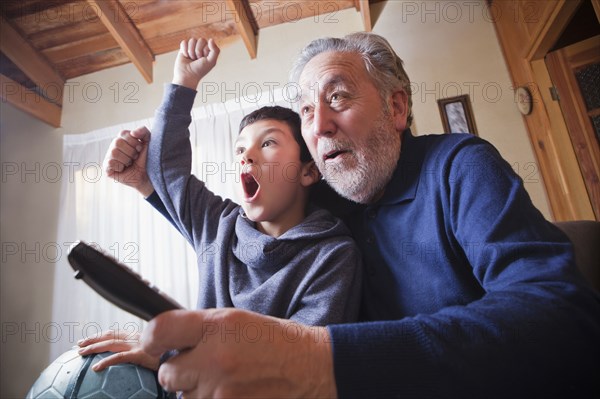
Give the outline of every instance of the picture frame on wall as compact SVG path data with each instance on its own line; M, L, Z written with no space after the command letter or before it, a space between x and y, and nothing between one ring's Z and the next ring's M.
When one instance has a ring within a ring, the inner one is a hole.
M477 131L471 106L470 99L468 94L461 95L437 100L444 130L445 133L468 133L477 135Z

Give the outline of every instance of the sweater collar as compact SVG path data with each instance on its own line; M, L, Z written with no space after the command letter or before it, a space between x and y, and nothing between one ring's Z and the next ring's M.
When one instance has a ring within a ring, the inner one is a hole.
M416 196L425 150L424 142L413 136L409 128L402 133L402 138L401 151L398 163L390 181L387 185L383 197L373 205L391 205L406 201L413 200Z

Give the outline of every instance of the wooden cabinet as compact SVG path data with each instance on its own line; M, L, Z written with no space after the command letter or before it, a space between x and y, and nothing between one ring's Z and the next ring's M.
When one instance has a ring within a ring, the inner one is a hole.
M579 165L596 218L600 216L600 81L600 34L590 38L549 53L545 58L551 78L557 90L557 95Z
M560 37L584 0L493 0L489 6L494 22L498 38L511 76L514 88L526 86L533 96L533 107L531 113L523 117L526 124L545 186L553 216L556 221L587 219L598 220L599 215L595 215L569 134L559 103L553 99L550 90L553 86L544 58ZM592 0L594 7L600 7L600 0Z

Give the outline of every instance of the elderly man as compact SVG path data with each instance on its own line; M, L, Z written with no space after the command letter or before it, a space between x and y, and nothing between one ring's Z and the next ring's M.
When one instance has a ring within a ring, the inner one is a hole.
M385 39L377 35L356 33L341 39L319 39L305 47L291 74L304 93L299 106L303 136L326 182L346 201L323 188L315 197L344 218L361 247L366 262L362 323L313 328L236 309L167 312L152 320L142 337L144 350L155 356L173 348L185 350L161 366L158 379L167 389L182 391L186 397L260 397L533 397L597 397L600 392L600 301L575 268L571 244L533 206L519 178L491 145L471 135L412 136L409 129L412 118L410 84L401 61ZM130 167L128 163L113 162L118 171ZM255 329L251 335L243 333L248 325Z

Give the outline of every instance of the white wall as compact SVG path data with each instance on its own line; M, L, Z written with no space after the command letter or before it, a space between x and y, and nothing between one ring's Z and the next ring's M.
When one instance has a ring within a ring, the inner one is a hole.
M48 361L49 346L43 334L50 335L50 330L42 332L42 327L49 326L51 314L52 285L54 270L57 218L60 184L57 180L62 160L62 135L55 130L7 104L1 104L0 117L0 154L2 173L0 196L1 253L2 263L0 267L0 308L2 339L0 360L1 398L24 397L25 389Z
M81 133L102 127L152 116L161 98L164 83L170 81L175 53L157 57L154 68L154 84L147 84L131 64L70 80L65 95L62 128L53 129L7 104L1 103L0 136L2 164L1 217L2 240L1 293L2 342L0 398L22 397L48 361L48 346L56 330L50 321L54 261L57 255L52 250L56 244L57 215L60 187L56 181L56 166L62 165L62 135ZM419 88L434 94L415 93L414 110L419 134L443 131L435 99L456 94L451 88L456 85L471 95L479 135L495 144L523 178L536 206L549 218L547 201L539 175L529 176L530 168L536 164L522 120L513 102L510 81L491 22L484 18L482 0L477 8L470 2L440 2L435 11L435 2L403 2L393 0L370 7L375 21L374 31L388 38L405 62L409 75ZM211 102L284 85L294 57L309 40L323 36L339 36L362 29L359 14L352 8L327 17L311 18L262 30L259 39L258 58L250 61L242 41L238 39L224 43L218 66L205 80L207 90L226 89L205 98ZM449 8L443 9L445 3L461 4L462 18L452 22L456 17ZM39 176L20 173L37 168ZM495 87L502 89L497 101L489 101L497 96ZM65 326L60 326L63 334L69 333Z

